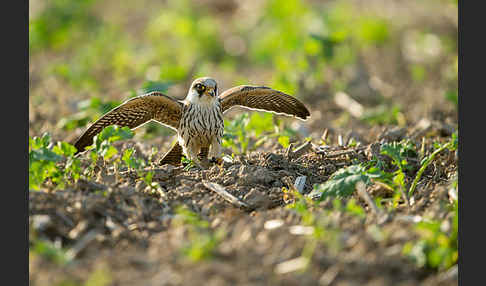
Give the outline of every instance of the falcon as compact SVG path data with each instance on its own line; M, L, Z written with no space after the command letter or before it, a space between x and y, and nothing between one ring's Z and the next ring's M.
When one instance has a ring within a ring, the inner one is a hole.
M310 115L308 109L297 99L280 91L268 87L244 85L233 87L219 94L216 81L208 76L194 80L184 100L177 100L160 92L156 91L141 95L130 99L105 114L89 127L77 140L74 145L77 149L77 153L85 151L85 147L92 145L94 136L100 132L106 127L112 125L134 129L150 121L155 121L177 131L177 141L159 162L160 165L171 164L176 166L180 165L183 153L200 167L205 168L209 165L208 155L211 161L219 162L222 150L221 146L224 129L223 114L233 107L238 106L252 110L271 112L295 117L305 121Z

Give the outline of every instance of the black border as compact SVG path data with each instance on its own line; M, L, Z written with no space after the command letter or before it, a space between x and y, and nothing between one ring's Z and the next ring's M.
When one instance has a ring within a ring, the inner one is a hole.
M484 92L484 60L477 56L484 55L486 47L483 43L484 33L483 29L484 10L478 4L476 8L472 4L481 2L458 0L458 51L459 69L458 73L459 105L459 142L458 146L459 160L458 164L459 186L459 228L458 239L459 259L458 263L459 270L458 285L480 285L482 279L481 275L484 270L484 237L482 233L485 224L483 211L485 202L484 195L484 184L479 180L485 176L482 161L478 156L484 149L481 133L485 132L483 116L484 112L482 103L473 104L474 100L465 99L480 99ZM467 34L470 38L469 45L465 39ZM474 10L478 17L473 16ZM465 24L467 18L469 25ZM474 110L474 105L479 110ZM466 9L465 3L469 4ZM466 120L469 115L470 119Z
M2 246L1 250L4 266L2 273L4 284L21 285L29 285L28 242L28 146L29 122L28 117L29 83L29 54L28 50L29 36L28 32L29 14L29 1L11 1L2 10L0 25L2 29L2 53L3 61L2 92L1 97L3 101L1 114L2 126L2 164L3 168L2 201L0 216L2 220Z

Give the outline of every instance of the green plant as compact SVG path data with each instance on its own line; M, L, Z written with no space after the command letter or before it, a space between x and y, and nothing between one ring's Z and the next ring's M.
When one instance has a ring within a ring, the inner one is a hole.
M135 171L140 180L141 180L153 191L160 190L160 186L158 182L153 182L153 177L154 173L153 171L149 171L144 174L143 169L147 166L147 162L141 158L134 157L136 151L132 148L128 148L123 152L121 160L122 160L127 168Z
M345 211L349 213L362 219L366 218L366 214L364 210L361 206L357 204L355 199L351 198L347 203L345 209Z
M122 160L125 164L127 168L132 169L138 172L141 168L145 167L146 163L143 159L133 156L135 152L135 148L128 148L123 152L122 156Z
M412 78L414 81L419 82L419 83L424 81L426 77L426 69L423 65L417 64L413 64L415 65L411 65L410 70Z
M277 138L278 142L286 149L290 143L290 139L296 135L296 132L287 127L280 128L279 126L280 122L274 118L273 113L264 113L254 112L250 114L246 113L241 114L231 121L225 120L225 133L223 137L222 147L231 148L235 154L240 154L245 153L251 149L256 148L271 138ZM252 138L260 138L258 139L252 142Z
M151 190L156 190L160 188L160 187L159 183L155 182L153 182L153 178L154 172L150 171L146 173L146 175L142 177L142 179L148 187L150 187Z
M181 162L184 166L185 164L184 169L186 171L188 171L196 166L196 164L190 159L184 156L183 156L181 160Z
M181 251L184 256L188 257L191 261L195 262L211 258L217 247L225 234L224 230L211 230L208 222L202 219L195 213L185 207L178 207L176 210L176 216L174 219L174 223L179 226L187 227L188 233L188 240L182 248Z
M452 103L457 107L458 105L458 94L457 90L448 90L444 95L445 98Z
M401 195L407 200L407 195L405 191L407 183L406 181L407 175L406 177L407 172L412 171L412 167L407 160L407 158L416 158L418 154L414 145L410 142L405 140L406 141L386 143L381 146L380 153L389 157L392 159L392 164L397 168L392 174L392 187L396 190L393 202L393 206L396 207L398 204Z
M224 126L225 132L223 136L222 145L224 147L231 148L234 153L245 153L247 149L249 142L249 138L247 135L246 127L248 123L249 117L247 113L243 113L233 120L231 121L225 120Z
M112 125L105 128L93 138L94 143L86 148L89 152L89 156L91 163L89 167L85 172L88 177L92 175L95 169L97 163L99 159L108 160L117 154L118 154L118 150L111 144L116 141L128 139L133 138L134 132L127 127L121 127L114 125ZM119 159L115 159L113 163L115 164L115 170L119 163Z
M59 172L56 163L61 161L62 157L53 152L49 147L51 139L48 134L44 134L41 138L36 137L32 138L29 138L29 188L37 191L47 178L58 177Z
M459 206L457 192L458 185L457 174L453 179L450 187L454 191L451 197L452 201L452 213L447 220L424 220L416 224L414 229L418 236L417 240L405 243L402 252L420 267L426 267L440 271L446 270L456 264L458 260L458 210ZM453 133L450 142L435 147L439 147L431 154L422 160L420 169L417 173L414 181L408 193L412 195L413 191L423 172L439 153L447 149L453 151L457 149L458 141L457 133Z
M294 191L283 188L283 193L290 193L295 200L293 203L287 205L286 208L296 211L301 217L303 225L313 228L312 234L306 238L306 242L302 251L301 257L305 259L307 268L319 244L322 243L328 247L330 252L334 254L338 253L341 246L339 241L340 229L333 225L330 216L330 211L322 210L318 215L315 211L318 207L317 203L310 198L301 194L295 190Z
M377 124L384 125L395 125L397 124L401 126L405 125L405 118L401 110L400 106L396 105L390 106L386 104L381 104L376 107L368 109L365 109L365 111L361 117L361 120L365 121L373 125Z
M59 50L67 48L77 40L79 36L79 32L82 30L96 27L98 21L90 11L90 7L96 2L92 0L84 1L69 1L55 0L47 3L47 7L38 15L29 20L29 52L37 51L43 48L51 48Z
M30 247L30 251L37 255L39 255L59 265L63 265L69 262L70 260L66 250L55 246L51 241L45 240L35 239Z
M278 141L283 148L287 148L290 144L290 140L289 136L279 136L278 139Z
M420 267L427 267L441 271L441 270L445 270L456 264L458 260L458 205L456 200L454 207L454 214L451 221L447 220L443 221L436 220L419 222L415 227L415 231L418 235L419 239L415 241L406 243L403 248L402 252Z
M120 104L120 102L116 101L104 101L97 97L92 97L89 99L85 100L78 103L78 107L79 111L70 116L62 118L58 123L56 127L69 131L77 128L86 126L88 123L93 122L102 115L106 113Z
M334 198L332 202L333 206L333 211L341 212L345 212L354 216L358 217L362 219L366 217L366 214L363 208L357 204L355 199L353 198L349 199L346 204L345 207L343 207L341 198Z
M134 134L132 130L128 127L121 127L114 125L112 125L105 128L98 134L94 138L94 144L86 148L92 150L96 155L101 156L104 160L108 160L112 157L118 153L118 150L111 144L116 141L129 139L133 138Z
M45 133L42 137L29 138L29 188L35 190L39 190L44 183L49 180L57 186L62 188L71 180L77 181L80 177L81 173L80 160L74 157L77 148L65 142L58 142L54 145L49 134Z
M66 162L64 168L64 172L65 176L71 177L75 182L79 179L81 175L81 163L79 159L74 157L74 155L76 152L76 148L72 145L68 143L64 142L59 142L52 148L53 152L66 158Z
M108 268L106 267L99 267L101 268L97 268L91 272L87 279L82 285L85 286L105 286L112 285L113 279L111 274Z
M328 197L334 197L343 198L348 197L354 193L357 183L361 181L367 185L371 185L375 182L379 182L391 189L396 189L397 192L394 198L394 204L396 207L401 194L405 195L406 180L405 182L407 172L411 172L414 168L408 163L407 158L414 158L418 156L414 146L410 141L386 143L381 146L380 153L391 158L392 165L397 169L392 172L386 171L387 167L385 162L375 157L369 162L352 165L338 170L330 176L330 178L324 183L319 185L315 185L313 190L307 196L314 198L319 197L319 201L325 200Z
M416 175L414 180L411 185L409 190L408 193L409 196L412 196L415 189L423 173L428 166L435 158L439 153L446 149L449 149L450 151L454 151L457 149L458 145L458 139L457 132L453 133L450 141L437 148L433 153L426 157L421 161L421 166Z
M319 201L325 200L328 197L347 197L354 193L356 185L360 180L367 185L372 185L372 178L379 178L383 175L375 168L366 169L363 165L353 165L338 170L334 173L331 176L325 183L319 185L315 185L313 190L307 195L310 197L315 197L319 196Z

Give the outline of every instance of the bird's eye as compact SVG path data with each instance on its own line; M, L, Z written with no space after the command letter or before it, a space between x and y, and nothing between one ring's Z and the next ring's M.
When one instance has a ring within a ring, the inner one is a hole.
M205 86L199 83L195 85L196 90L199 92L201 92L205 90Z

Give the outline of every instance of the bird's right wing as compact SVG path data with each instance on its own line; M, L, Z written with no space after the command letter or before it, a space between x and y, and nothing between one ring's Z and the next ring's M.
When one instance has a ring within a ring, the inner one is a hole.
M133 129L151 120L154 120L173 129L177 130L182 112L182 103L174 99L159 92L153 92L146 94L129 99L119 106L113 109L104 115L89 127L77 140L74 145L77 149L77 153L85 151L85 147L92 145L94 136L102 131L106 127L112 125L117 125L121 127L128 127Z

